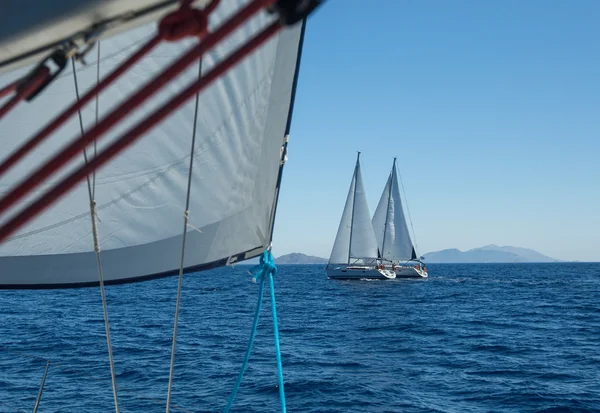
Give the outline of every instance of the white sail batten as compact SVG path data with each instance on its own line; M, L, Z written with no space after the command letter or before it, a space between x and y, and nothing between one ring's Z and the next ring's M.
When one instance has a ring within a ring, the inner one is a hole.
M346 264L371 258L373 259L377 258L377 243L372 225L363 183L359 159L357 161L346 201L346 202L330 258L329 264Z
M402 261L416 258L413 244L409 232L403 209L396 171L395 160L393 167L379 202L372 220L372 224L375 231L382 259L392 261Z
M300 43L301 28L299 24L284 30L201 93L197 126L198 139L195 153L184 266L187 271L223 265L232 259L250 258L262 252L270 243L270 224L280 165L280 152L285 136ZM194 110L194 101L187 104L96 173L96 201L105 283L118 283L178 273L181 248L181 221L184 214ZM51 288L98 283L97 270L92 241L87 186L83 182L0 246L0 288ZM66 71L31 103L20 105L3 121L0 131L0 152L8 155L75 99L72 74ZM100 119L132 92L145 84L195 42L188 40L159 46L122 78L100 95ZM74 117L1 179L0 194L6 193L26 176L49 160L57 150L79 134L78 120ZM136 50L138 45L154 33L156 24L138 28L103 41L100 65L101 78ZM99 153L114 139L197 78L197 67L193 66L111 132L98 145ZM272 16L263 12L204 57L203 65L207 71L271 20ZM246 2L230 0L221 2L211 16L211 27L217 26ZM96 82L96 64L77 67L80 90L89 90ZM95 109L93 102L82 111L86 129L94 125ZM0 75L0 85L23 76L26 68ZM81 164L81 158L68 165L61 177ZM55 179L41 186L35 198L55 183ZM30 202L31 196L12 210L22 208ZM1 216L1 223L10 216Z

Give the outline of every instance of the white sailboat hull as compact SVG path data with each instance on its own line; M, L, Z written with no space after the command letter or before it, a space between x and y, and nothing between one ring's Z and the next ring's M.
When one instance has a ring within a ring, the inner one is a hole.
M396 266L395 269L396 278L428 278L428 273L422 268L417 269L416 267L412 266Z
M331 279L392 279L396 278L396 275L392 269L379 269L373 266L331 266L333 267L326 267L327 277Z

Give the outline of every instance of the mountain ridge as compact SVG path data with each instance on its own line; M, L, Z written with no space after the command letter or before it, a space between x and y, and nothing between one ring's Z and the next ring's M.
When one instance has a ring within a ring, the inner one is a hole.
M451 248L427 253L423 254L426 263L528 263L561 262L563 261L542 254L535 250L521 247L507 246L499 246L494 244L485 245L485 246L463 251L456 248ZM276 257L274 262L278 265L301 265L326 264L329 259L295 252ZM258 258L254 258L240 263L240 264L253 265L258 264Z
M509 246L498 246L494 244L490 244L485 246L464 251L454 248L431 252L424 255L426 262L431 263L519 263L528 262L533 263L556 262L560 262L560 260L550 257L528 248Z
M324 264L328 263L328 259L294 252L294 253L285 254L274 258L275 264L280 265L295 265L293 264L301 265ZM257 265L260 258L256 257L251 259L240 262L239 265Z
M327 259L315 256L308 255L301 253L289 253L275 258L275 263L284 265L291 264L325 264L329 261Z

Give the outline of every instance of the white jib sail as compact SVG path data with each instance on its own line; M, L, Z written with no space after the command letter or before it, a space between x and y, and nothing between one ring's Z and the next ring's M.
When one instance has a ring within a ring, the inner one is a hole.
M408 260L414 257L414 247L412 243L403 210L396 171L395 159L394 164L373 217L372 223L383 260L398 261Z
M377 258L377 243L371 222L370 215L363 183L359 159L357 159L355 169L337 234L329 261L330 264L346 264L354 262L362 262L364 259Z

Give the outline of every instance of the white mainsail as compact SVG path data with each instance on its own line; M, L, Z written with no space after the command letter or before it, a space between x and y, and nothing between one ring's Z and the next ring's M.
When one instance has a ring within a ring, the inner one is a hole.
M362 178L360 166L360 153L359 153L344 209L330 258L328 264L349 264L353 262L360 262L366 259L377 259L377 243L372 225Z
M259 254L270 245L282 146L286 135L303 25L298 24L283 30L202 92L199 99L197 131L184 267L189 271L224 265L230 260L250 258ZM95 174L95 195L105 283L121 283L178 273L180 263L182 222L185 207L191 139L195 107L192 100ZM0 245L0 288L40 288L99 284L94 248L87 185L82 183ZM0 131L0 151L3 157L12 152L75 99L73 72L69 67L31 103L20 105L2 121ZM193 39L160 45L99 97L100 118L131 92L141 87L197 41ZM1 178L0 196L6 193L80 133L78 121L76 116ZM101 78L132 53L156 31L154 22L101 41L100 72ZM108 134L107 139L98 144L98 151L198 77L197 64L180 76L147 104L134 111L129 118ZM263 11L203 57L202 68L205 72L272 20L272 16ZM224 0L210 16L210 27L217 27L246 1ZM96 66L94 62L86 66L76 66L79 91L89 90L96 83ZM0 86L24 75L31 67L24 67L0 75ZM94 125L96 108L92 102L82 112L85 130ZM0 225L30 202L30 196L0 218ZM70 172L82 163L82 157L65 168ZM95 49L87 60L94 60ZM40 188L46 191L50 182Z
M372 222L382 259L392 261L402 261L416 258L415 250L408 229L402 205L396 170L396 159L394 159L393 167L373 217Z

